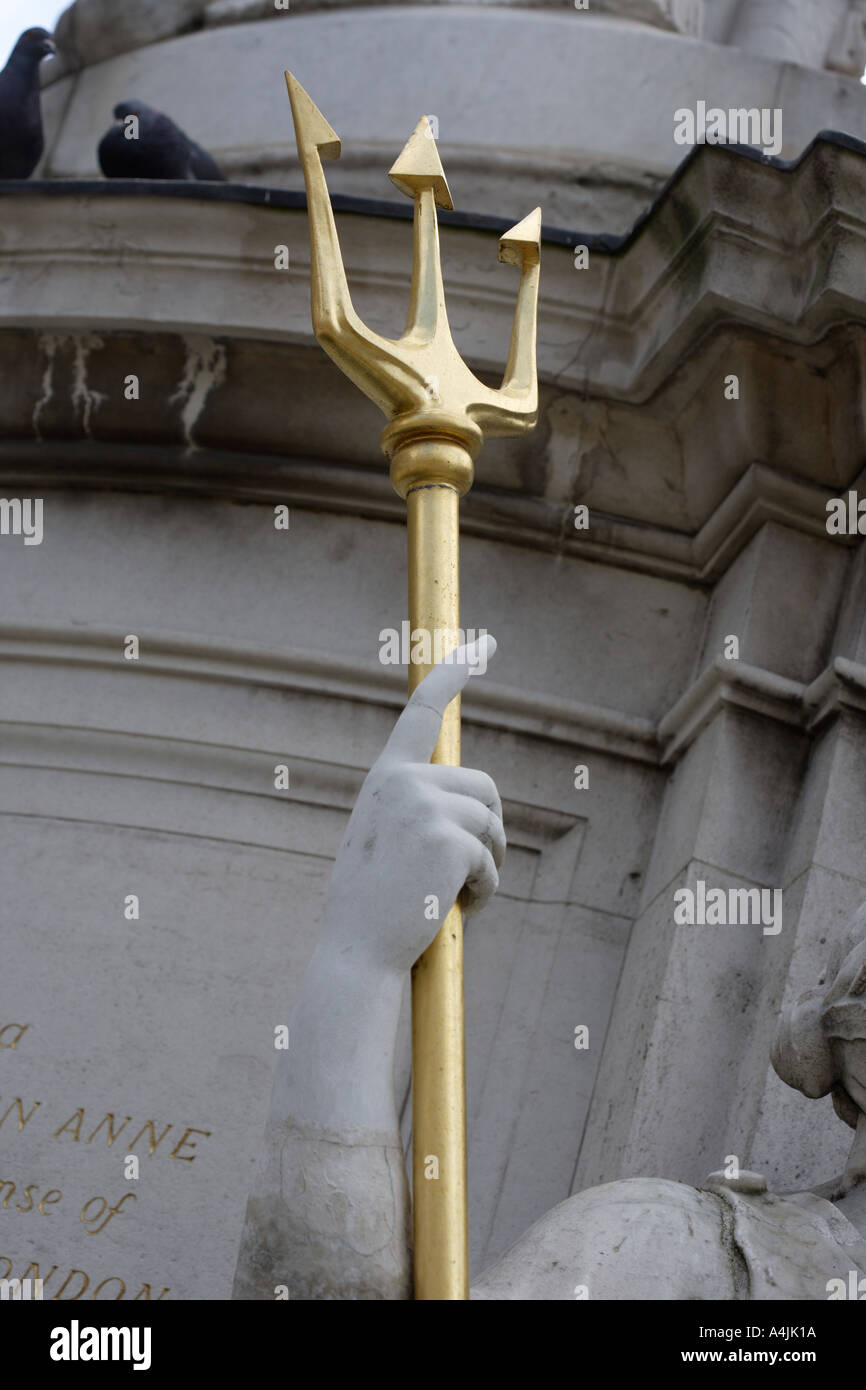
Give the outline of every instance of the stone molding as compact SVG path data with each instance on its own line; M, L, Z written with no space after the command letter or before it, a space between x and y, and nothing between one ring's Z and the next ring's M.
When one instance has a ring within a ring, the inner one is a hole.
M866 665L837 656L813 682L806 685L744 662L717 657L658 723L657 736L661 749L660 762L665 765L674 763L722 708L745 710L810 733L817 731L829 719L850 711L866 714Z
M655 392L710 332L734 325L772 334L803 349L819 343L835 325L864 321L866 144L825 132L794 165L765 159L739 147L701 147L688 157L629 235L621 239L550 229L553 244L545 247L540 303L540 380L563 389L597 393L639 403ZM47 327L86 321L104 329L153 327L271 341L313 342L306 299L309 265L306 214L280 206L279 190L221 189L216 198L193 184L168 192L160 186L54 181L49 184L0 184L0 198L15 198L6 218L0 264L14 275L0 307L0 328L23 323ZM497 255L492 234L451 225L443 218L442 239L449 305L455 321L467 319L464 352L479 370L501 371L499 343L508 340L515 293L514 277L504 272L490 279ZM358 215L342 245L348 277L388 320L404 318L409 286L403 275L381 267L405 263L407 231L400 218L369 218L369 205L358 199ZM280 239L289 245L291 267L280 280L296 292L273 295L273 244ZM602 273L574 270L572 246L587 244ZM118 267L149 289L133 297L115 293ZM206 205L191 218L189 200ZM34 298L36 277L45 288Z
M778 167L735 150L705 148L685 163L663 197L628 238L593 241L592 272L576 272L566 243L546 246L540 321L542 426L530 441L501 441L482 454L465 510L466 532L700 584L713 582L767 519L820 537L828 498L853 485L862 463L863 340L866 248L864 147L839 136L820 139L796 167ZM306 216L273 190L223 188L218 201L184 184L171 191L73 184L2 188L11 201L1 253L0 346L25 385L0 450L3 482L87 483L285 501L368 516L403 518L378 454L379 417L344 384L314 342L309 324ZM450 310L465 357L480 373L500 373L514 306L515 280L496 264L494 230L446 224L443 228ZM392 269L406 260L410 237L402 218L380 217L356 207L344 248L360 312L377 303L387 320L400 322L408 300L408 276ZM292 412L266 385L296 371L353 429L328 433L327 411ZM146 433L119 400L117 361L149 373ZM719 382L732 361L754 388L738 429L727 429ZM273 245L289 244L292 268L274 294ZM830 419L830 447L816 453L803 421ZM616 488L601 444L614 425L613 463L628 465ZM571 507L580 500L590 507L591 531L575 532ZM712 469L704 465L708 440L714 452ZM189 372L201 386L191 397Z
M489 678L470 686L462 701L465 723L655 765L671 766L722 709L749 711L811 734L840 714L866 714L866 666L839 656L808 686L747 663L716 658L658 722L502 685ZM295 650L275 654L259 648L164 633L148 633L147 677L172 678L310 693L319 697L375 704L397 710L405 703L403 668L363 668L327 653ZM23 628L5 624L0 629L0 662L116 670L118 665L118 632L84 627L73 635L63 629ZM174 758L171 740L55 726L68 757L80 737L88 747L91 737L134 740L124 747L127 762L152 743L158 758ZM240 758L243 777L250 758L272 759L277 751L190 744L187 762L197 768L197 759L225 763L226 790L233 785L228 771ZM351 775L338 804L348 809L361 783ZM557 814L532 808L532 816L554 815L550 835L564 833ZM3 723L5 748L18 725ZM121 756L115 749L105 767Z
M646 523L637 524L590 509L590 532L574 531L573 506L477 483L460 505L462 534L707 586L719 579L765 523L773 522L850 550L857 546L860 536L828 536L826 502L839 493L753 463L694 536ZM0 488L31 491L78 486L132 491L198 493L205 497L278 504L405 524L405 505L393 490L385 468L352 468L295 457L289 467L275 467L270 461L198 450L189 458L159 449L130 452L105 444L79 448L54 445L47 460L42 446L8 441L0 443ZM852 488L866 488L863 477L851 481Z
M406 701L404 668L362 667L326 652L288 651L277 654L236 643L229 645L202 638L149 632L147 638L148 659L142 674L159 678L179 677L205 683L239 684L288 692L310 692L320 697L370 703L399 711ZM619 713L515 689L484 680L469 688L462 698L464 721L506 732L532 736L570 745L591 747L644 762L656 762L652 722ZM5 624L0 629L0 663L17 662L105 670L118 668L118 632L84 627L71 634L65 629L23 628Z
M197 830L190 827L187 800L160 801L158 809L151 801L128 803L135 825L162 833L237 841L238 818L233 798L241 796L286 807L332 810L349 815L368 769L290 755L291 786L283 792L267 791L276 750L251 749L115 730L0 721L2 744L0 767L80 774L95 778L137 780L204 793L219 792L216 802L210 800L207 822ZM571 831L583 819L551 808L505 798L503 804L512 846L540 854ZM244 816L242 840L262 848L285 850L287 840L281 822ZM0 814L35 815L19 785L13 802L7 809L0 794ZM69 813L52 792L52 819ZM315 853L313 845L300 846L298 852ZM105 823L122 824L112 816ZM94 819L79 812L74 818Z

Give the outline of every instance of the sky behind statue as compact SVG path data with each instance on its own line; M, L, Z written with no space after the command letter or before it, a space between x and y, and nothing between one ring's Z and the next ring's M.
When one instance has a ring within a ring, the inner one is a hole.
M0 68L4 65L14 44L21 32L29 27L40 26L52 31L60 15L69 6L56 0L2 0L0 7Z

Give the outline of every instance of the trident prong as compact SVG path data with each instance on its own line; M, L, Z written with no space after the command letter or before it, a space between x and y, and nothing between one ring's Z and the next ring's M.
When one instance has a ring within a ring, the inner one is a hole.
M450 648L459 642L459 499L471 487L475 459L485 436L518 434L530 430L537 420L536 332L541 214L538 208L499 239L499 259L522 268L509 353L501 389L495 391L479 381L462 360L450 336L441 271L436 206L453 207L428 118L423 117L389 173L396 186L414 198L414 257L407 326L399 340L389 340L364 326L352 305L321 159L339 157L341 141L297 81L286 73L308 203L311 249L311 303L315 336L334 361L389 418L381 439L395 489L407 502L409 565L409 620L413 638L445 634ZM459 902L450 907L433 942L414 965L412 982L414 1295L416 1299L463 1299L468 1297L468 1249L466 1195L466 1131L462 915ZM446 709L432 762L457 766L460 762L459 696ZM412 658L409 669L410 693L431 667L432 651L429 660ZM422 912L427 888L418 882L418 911Z
M541 215L539 207L499 239L499 260L522 268L507 365L501 387L497 391L483 384L465 364L451 338L442 280L436 205L450 209L453 205L428 117L423 117L389 172L396 187L414 198L414 255L407 328L399 339L389 340L362 323L352 304L321 160L339 158L341 140L292 74L285 73L294 120L298 150L306 184L311 236L311 297L314 332L326 352L390 420L382 443L389 458L414 434L446 433L461 440L474 459L484 437L511 435L531 430L537 422L536 331Z

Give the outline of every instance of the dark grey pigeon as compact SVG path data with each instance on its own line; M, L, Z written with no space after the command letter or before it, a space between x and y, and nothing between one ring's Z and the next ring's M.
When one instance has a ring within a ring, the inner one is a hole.
M189 137L166 115L140 101L132 100L119 103L114 109L115 123L102 139L98 148L98 158L103 174L108 178L219 181L226 181L212 157ZM138 117L137 136L133 137L134 125L125 120L130 116Z
M27 179L34 171L43 153L44 143L41 109L39 66L43 58L54 52L55 48L51 34L43 28L35 27L23 32L17 41L6 65L0 74L0 179Z

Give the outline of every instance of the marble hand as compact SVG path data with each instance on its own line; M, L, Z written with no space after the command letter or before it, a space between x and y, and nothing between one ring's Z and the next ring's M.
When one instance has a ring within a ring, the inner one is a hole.
M453 662L436 665L415 689L382 752L364 782L337 857L327 901L325 935L340 938L342 951L355 953L369 963L407 972L435 935L446 914L463 889L461 904L466 913L479 911L495 891L506 846L500 799L494 781L482 771L429 763L447 706L463 689L486 641L488 657L496 648L489 635L455 652Z

